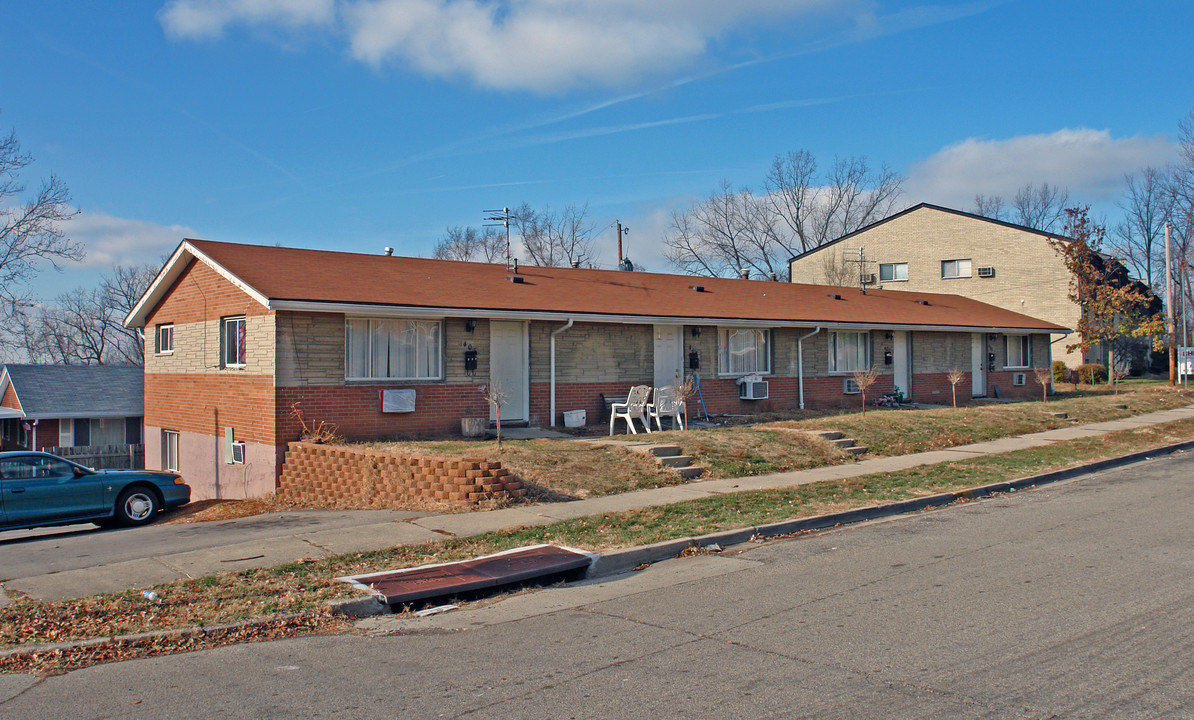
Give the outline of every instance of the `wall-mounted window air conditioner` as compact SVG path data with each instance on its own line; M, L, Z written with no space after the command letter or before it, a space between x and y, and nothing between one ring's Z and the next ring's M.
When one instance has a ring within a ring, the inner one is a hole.
M978 277L982 277L989 278L995 276L995 267L979 267L977 270Z
M867 274L863 276L863 284L873 284L876 282L876 278L875 274Z
M767 399L769 396L769 385L767 381L757 380L744 382L739 385L739 398L743 400L756 400Z
M232 453L232 464L245 464L245 443L243 442L237 441L232 443L231 447Z
M859 394L861 391L856 382L852 378L843 378L843 394Z
M1013 374L1012 382L1013 386L1022 386L1026 385L1026 373L1018 372Z

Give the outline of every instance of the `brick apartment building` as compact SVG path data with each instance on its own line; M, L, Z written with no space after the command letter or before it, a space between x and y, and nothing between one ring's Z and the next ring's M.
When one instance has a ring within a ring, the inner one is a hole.
M498 384L510 397L502 409L503 421L557 426L564 411L584 409L592 423L602 416L602 393L623 394L634 384L669 385L697 372L708 413L734 413L858 403L852 370L877 365L883 374L874 391L883 392L898 386L915 401L949 402L948 372L957 367L969 375L961 391L1021 398L1036 392L1030 370L1051 364L1049 334L1065 327L954 295L842 289L789 283L581 269L520 267L186 240L176 250L125 323L145 330L145 425L147 466L179 470L194 489L194 497L249 497L272 493L287 446L301 431L295 408L310 422L331 422L348 439L460 433L462 417L493 417L479 388ZM738 380L753 373L765 381L743 391Z
M892 290L947 293L970 298L1070 328L1076 327L1081 313L1079 306L1068 298L1070 276L1063 261L1048 241L1060 235L930 204L922 203L795 257L790 262L790 278L793 283L836 284L832 267L857 257L860 247L867 262L862 273L872 286ZM1053 357L1075 368L1083 362L1082 351L1067 352L1061 334L1054 334ZM1097 349L1086 353L1090 361L1103 361ZM850 284L857 285L858 267L852 264Z

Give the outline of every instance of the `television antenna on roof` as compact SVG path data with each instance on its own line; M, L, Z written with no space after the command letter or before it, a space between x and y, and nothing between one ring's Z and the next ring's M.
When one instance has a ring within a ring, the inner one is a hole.
M511 255L510 248L510 224L511 216L509 207L504 207L499 210L484 210L485 215L484 220L489 221L484 226L496 226L500 225L505 228L506 240L506 265L508 271L512 271Z

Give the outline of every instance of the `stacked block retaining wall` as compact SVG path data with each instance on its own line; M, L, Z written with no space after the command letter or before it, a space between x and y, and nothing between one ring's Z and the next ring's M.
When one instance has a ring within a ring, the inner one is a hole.
M475 505L483 501L517 499L526 495L522 483L498 462L477 458L449 458L410 456L370 450L297 442L290 443L278 487L279 497L323 503L353 501L386 506L412 499L423 499L464 506Z

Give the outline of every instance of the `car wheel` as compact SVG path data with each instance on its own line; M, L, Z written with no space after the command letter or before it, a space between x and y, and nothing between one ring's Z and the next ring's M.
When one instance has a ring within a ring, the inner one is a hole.
M124 490L119 496L115 507L116 519L123 526L135 526L147 524L154 519L161 505L156 494L150 489L143 487L132 487Z

